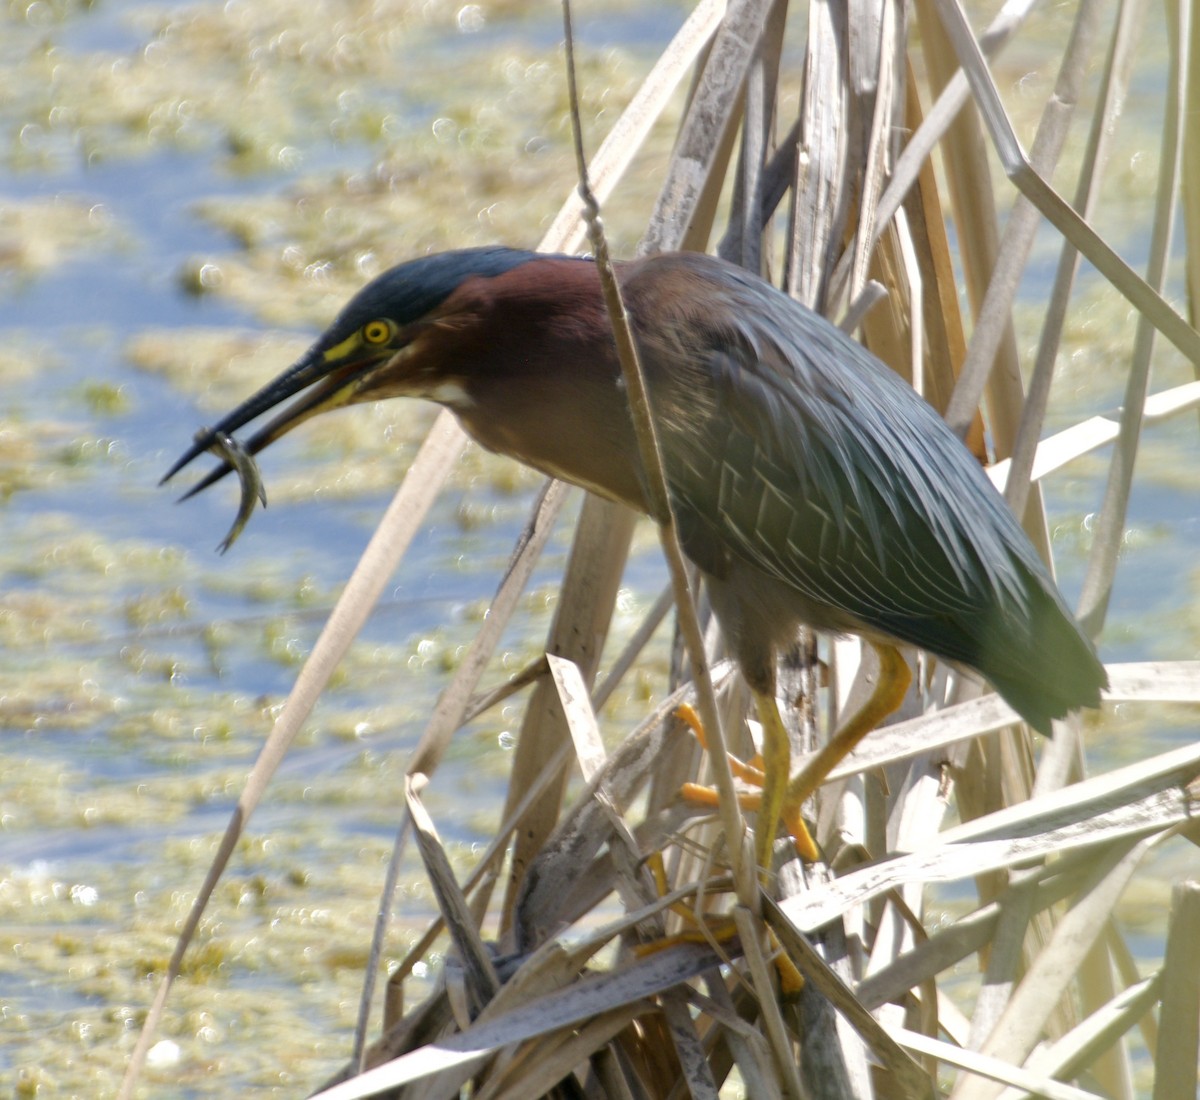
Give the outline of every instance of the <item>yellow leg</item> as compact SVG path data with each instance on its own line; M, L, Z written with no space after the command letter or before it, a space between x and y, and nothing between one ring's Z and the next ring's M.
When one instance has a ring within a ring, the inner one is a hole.
M714 808L719 807L719 794L715 788L689 782L681 784L680 794L686 801L707 807ZM760 792L737 792L738 804L743 812L758 812L762 804L762 796Z
M730 767L739 778L761 788L761 796L750 791L738 794L741 809L758 813L755 835L755 858L764 877L770 866L772 845L780 820L792 838L798 855L810 863L820 858L818 849L802 818L801 806L839 762L901 705L911 681L911 673L901 654L892 646L874 645L880 661L879 676L871 695L797 776L789 781L790 747L787 732L773 695L753 693L763 732L762 769L758 769L730 755ZM687 800L716 805L716 791L686 783L681 792ZM676 712L691 726L702 746L706 746L703 729L691 708L684 706Z
M732 774L736 777L761 788L764 780L762 770L754 762L746 763L731 753L726 753ZM675 710L674 715L689 726L703 751L707 753L709 749L703 725L696 711L690 704L685 703L679 705ZM685 787L695 787L695 784L685 784ZM761 758L756 756L755 760L761 762ZM752 807L742 807L757 809L757 804Z
M784 815L790 769L790 747L788 735L774 696L755 691L753 695L763 731L762 748L764 778L761 803L755 828L755 855L762 877L770 870L772 848L779 822ZM788 815L786 823L800 854L809 861L817 860L819 852L798 813Z
M759 788L761 792L739 792L738 801L742 811L759 813L756 834L756 859L764 873L769 868L772 842L781 816L800 856L811 863L819 858L819 852L798 811L789 812L784 803L790 766L790 748L786 731L773 696L754 693L757 711L764 729L763 754L755 759L764 763L762 768L744 762L730 753L728 757L731 770L736 777ZM685 782L680 793L686 800L715 807L718 802L717 792L712 788ZM702 747L707 751L707 743L702 724L692 707L685 704L676 709L676 716L688 724Z
M801 804L820 786L831 771L869 733L876 728L901 705L911 682L911 674L906 661L893 646L875 644L880 664L879 676L871 695L787 786L782 812L786 824L790 816L798 818Z

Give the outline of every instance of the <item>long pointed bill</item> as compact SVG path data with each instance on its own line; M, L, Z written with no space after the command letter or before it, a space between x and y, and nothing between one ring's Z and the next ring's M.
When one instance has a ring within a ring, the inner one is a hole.
M311 387L301 398L289 405L254 434L244 445L246 453L255 454L301 423L317 414L352 402L358 388L354 383L373 370L383 357L377 354L356 359L342 365L331 367L325 351L315 346L291 367L238 406L212 427L198 431L191 446L161 479L160 484L165 483L197 457L210 449L221 435L227 436L289 398ZM234 467L228 462L221 462L180 499L189 498L228 474Z

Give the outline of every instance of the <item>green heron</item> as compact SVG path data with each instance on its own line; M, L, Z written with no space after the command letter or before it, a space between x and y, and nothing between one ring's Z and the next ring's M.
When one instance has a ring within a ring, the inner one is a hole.
M683 551L704 574L715 614L764 721L764 783L756 852L765 867L781 812L792 835L800 833L799 804L824 776L810 769L789 783L788 741L775 700L775 660L803 623L819 631L862 636L880 651L885 669L871 702L843 728L822 760L823 772L904 698L909 670L893 646L908 644L983 676L1027 723L1043 733L1075 707L1098 707L1106 673L1025 534L966 448L912 388L836 327L750 273L705 255L674 252L618 265L618 276L640 353ZM245 444L256 453L306 419L332 408L397 396L423 397L446 406L482 446L647 513L647 492L596 266L588 259L492 247L432 255L399 265L362 289L300 360L196 439L165 480L212 446L228 458L191 491L197 492L230 471L229 434L299 393Z

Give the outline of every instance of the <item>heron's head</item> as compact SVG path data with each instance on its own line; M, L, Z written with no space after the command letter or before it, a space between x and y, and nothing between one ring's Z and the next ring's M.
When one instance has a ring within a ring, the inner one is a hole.
M537 258L537 253L494 247L440 253L404 263L379 276L352 298L334 321L299 360L212 426L197 434L192 445L163 477L164 483L213 445L218 435L231 435L267 412L279 410L244 443L245 450L255 454L309 418L334 408L396 396L418 396L453 405L460 392L453 361L443 353L442 333L455 322L443 307L462 283L474 278L493 278ZM229 463L217 466L186 495L198 492L231 471Z

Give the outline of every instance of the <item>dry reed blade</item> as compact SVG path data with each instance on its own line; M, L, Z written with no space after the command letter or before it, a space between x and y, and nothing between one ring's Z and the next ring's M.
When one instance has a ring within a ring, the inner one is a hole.
M1027 1061L1026 1067L1030 1072L1060 1080L1076 1077L1093 1065L1097 1059L1114 1046L1126 1032L1158 1002L1161 988L1161 972L1138 981L1124 989L1105 1005L1099 1007L1074 1029L1059 1039L1036 1050ZM998 1100L1022 1100L1030 1096L1030 1092L1007 1089Z
M569 745L562 745L556 756L548 760L539 781L532 784L526 793L526 800L516 806L512 815L501 824L468 878L464 888L469 893L490 876L503 857L511 835L528 807L557 776L569 757ZM397 986L405 980L414 967L431 947L444 928L440 915L416 942L397 966L390 980L390 985ZM477 904L473 898L472 909Z
M1025 400L1014 346L1009 348L1012 308L1040 220L1038 210L1023 196L1019 195L1005 226L968 349L945 419L954 428L964 431L979 404L986 386L990 391L989 420L997 457L1007 457L1011 452ZM1079 5L1053 93L1041 117L1031 151L1033 170L1046 177L1053 176L1086 75L1104 7L1096 0L1085 0Z
M674 150L665 183L655 207L640 252L649 253L682 249L699 234L701 247L707 235L707 226L696 223L701 204L719 163L721 150L727 148L726 135L733 130L734 110L739 100L742 81L751 61L771 0L741 0L729 7L706 60L703 77L691 103Z
M893 724L873 734L832 770L829 779L833 781L871 769L902 762L998 730L1018 720L1015 712L996 695L986 695L968 702L925 713L915 718ZM1200 703L1200 661L1161 661L1114 664L1106 666L1111 685L1103 694L1111 702L1171 703ZM800 756L796 761L802 767L810 757Z
M851 126L858 133L863 163L854 174L858 181L857 202L859 216L850 233L852 261L848 286L848 298L855 301L865 288L874 248L878 199L886 185L894 157L896 137L902 125L905 106L904 22L893 3L865 3L851 6L848 34L848 103Z
M1001 901L993 900L982 904L974 910L933 933L906 953L864 977L855 988L856 995L868 1010L875 1012L888 1002L902 997L906 991L928 983L944 972L950 970L969 956L986 948L995 932L1001 913ZM1036 870L1039 879L1032 911L1041 911L1060 902L1078 889L1090 865L1090 853L1070 853L1052 867L1045 865Z
M466 1029L316 1094L315 1100L355 1100L442 1072L469 1073L491 1054L504 1047L583 1022L618 1007L631 1005L686 981L720 962L706 946L680 945L646 957L621 970L585 977L567 988L542 996L501 1015L482 1018Z
M801 1099L804 1095L792 1046L779 1005L774 996L760 995L758 999L759 1011L759 1025L763 1031L773 1058L776 1075L785 1097ZM741 905L734 908L733 915L745 954L752 986L759 991L771 991L774 984L767 958L769 950L765 928L756 915Z
M450 416L443 413L435 422L403 482L324 627L250 773L217 852L194 901L127 1066L117 1097L124 1100L132 1095L166 1003L168 993L218 881L253 810L257 806L273 774L354 637L358 633L440 489L466 438Z
M1134 307L1151 324L1191 362L1200 364L1200 334L1183 320L1156 291L1127 264L1031 166L1008 122L996 88L964 15L956 0L934 0L945 25L951 35L1007 177Z
M595 1074L595 1080L600 1095L609 1100L636 1100L625 1075L624 1068L611 1044L595 1050L590 1063Z
M828 282L840 244L845 235L851 197L843 175L847 156L847 89L842 78L841 53L846 33L847 10L837 5L810 5L800 130L803 143L797 154L792 192L792 223L788 239L787 288L790 294L819 313L826 313Z
M1109 957L1115 976L1124 986L1126 990L1132 989L1140 983L1142 977L1141 968L1134 958L1127 942L1116 932L1114 923L1110 922L1106 929L1106 942ZM1135 1014L1136 1023L1146 1049L1152 1051L1157 1049L1158 1041L1158 1023L1155 1015L1150 1009ZM1178 830L1180 835L1187 835L1187 826Z
M1043 440L1037 446L1030 470L1032 479L1036 481L1061 468L1077 458L1115 441L1119 437L1121 421L1119 409L1115 414L1094 416ZM1200 407L1200 382L1190 382L1146 397L1141 409L1140 418L1143 426L1168 419L1180 413ZM987 473L999 489L1006 490L1013 467L1008 459L988 467Z
M420 791L425 782L422 776L410 776L405 779L405 800L427 876L432 886L444 922L450 932L459 960L465 970L472 1017L495 996L499 989L499 980L487 950L479 935L465 898L454 875L433 823L420 799Z
M515 554L490 605L488 615L447 687L440 696L427 726L406 767L406 776L420 775L432 776L442 758L452 735L462 723L473 691L484 671L542 552L569 489L560 483L548 483L538 497ZM398 831L381 893L361 996L351 1061L361 1065L365 1054L367 1026L395 888L398 881L407 823L407 817Z
M544 655L533 659L522 669L494 688L474 695L469 699L462 717L462 724L466 724L480 717L502 702L534 683L547 673L547 667Z
M621 810L610 796L604 777L606 756L600 731L582 675L574 664L551 654L547 655L551 675L585 781L590 785L592 798L608 818L610 854L618 871L615 885L627 910L640 908L654 896L652 883L644 872L639 873L641 858L637 842L624 820ZM654 931L661 935L661 928Z
M978 114L973 109L956 111L941 144L967 296L977 317L995 267L998 239L996 204ZM925 47L923 53L935 93L941 94L955 78L961 66L970 84L970 73L964 60L954 49L934 11L933 0L919 0L915 7ZM997 354L1004 370L1015 361L1015 346L1010 329L1005 326L997 346ZM975 410L973 406L957 419L948 412L947 420L953 430L964 433Z
M679 1066L681 1078L693 1100L718 1100L718 1088L697 1031L696 1023L690 1014L683 987L678 986L664 992L662 999L662 1018L668 1032Z
M912 383L932 406L944 415L957 375L966 352L966 339L943 207L932 162L926 158L921 164L914 189L905 193L903 211L921 280L922 298L920 302L925 338L925 358L914 360ZM906 121L922 133L929 119L921 116L918 92L914 80L910 77L907 96ZM977 414L964 440L969 450L982 462L986 459L982 417ZM907 146L898 159L895 176L908 150ZM893 182L881 199L881 205L892 191Z
M575 755L585 781L591 783L603 768L607 756L598 724L583 677L576 664L549 652L546 656L551 679L556 689L575 751ZM595 795L607 802L607 794L600 788Z
M982 983L976 1000L966 1043L973 1050L981 1049L1010 1001L1013 989L1024 965L1027 937L1035 925L1038 876L1036 869L1015 871L999 899L1000 913L985 951L980 953L983 966Z
M1184 141L1180 203L1187 245L1185 250L1186 280L1189 319L1194 326L1200 324L1200 137L1195 126L1188 126L1185 132ZM1173 0L1167 6L1167 15L1177 26L1179 19L1178 8L1182 5L1192 9L1188 27L1189 41L1186 48L1188 60L1186 79L1187 83L1186 102L1195 104L1200 93L1200 19L1196 19L1195 6L1188 0Z
M892 1037L905 1048L915 1053L927 1054L949 1065L960 1068L975 1076L968 1079L993 1081L1002 1085L1009 1084L1023 1088L1031 1095L1050 1100L1106 1100L1096 1093L1068 1085L1013 1065L999 1058L973 1051L902 1028L893 1028L891 1032Z
M668 713L689 694L690 689L681 689L659 707L612 753L578 800L563 814L529 870L512 919L523 943L539 943L566 918L562 908L572 897L582 876L594 877L591 863L609 838L610 811L590 796L603 783L607 802L620 813L626 812L630 801L648 781L668 735L663 721Z
M701 0L645 78L619 120L603 139L590 170L590 178L597 200L606 201L668 104L675 89L719 26L726 7L724 0ZM570 252L577 250L586 235L582 201L575 195L561 208L546 237L555 243L542 246Z
M1103 500L1093 534L1093 543L1079 601L1078 618L1094 637L1103 626L1125 525L1141 428L1141 410L1146 400L1155 334L1149 317L1143 314L1138 318L1133 355L1125 390L1120 430L1113 452ZM1186 97L1187 87L1190 6L1178 6L1179 23L1168 37L1170 56L1158 186L1153 232L1147 266L1147 284L1160 293L1165 282L1181 172L1185 130L1194 122ZM1200 357L1193 357L1193 363L1200 367Z
M851 907L908 881L933 882L944 876L966 879L986 870L1016 865L1028 859L1099 844L1111 839L1162 832L1188 820L1196 796L1189 787L1200 773L1200 747L1189 745L1146 761L1127 766L946 830L933 845L923 851L897 855L809 889L803 896L790 898L781 904L801 932L817 929Z
M711 1022L708 1044L715 1075L722 1079L735 1063L741 1076L746 1096L764 1100L782 1100L783 1093L778 1076L772 1071L770 1050L759 1029L740 1015L727 981L736 987L743 1000L749 1000L749 995L736 974L724 979L719 971L713 970L702 976L708 995L704 997L693 991L692 1002Z
M1030 378L1022 417L1012 449L1011 460L1014 472L1003 486L1005 497L1016 514L1024 514L1030 482L1038 479L1033 471L1041 450L1039 443L1070 296L1079 267L1079 253L1069 241L1064 240ZM1114 134L1114 122L1126 95L1149 0L1123 0L1118 10L1075 195L1074 206L1085 220L1092 218Z
M771 7L758 50L752 60L745 82L745 105L741 130L741 143L730 203L728 223L717 250L720 257L757 273L764 272L763 235L767 220L767 162L772 151L774 121L778 109L777 92L787 6L782 0Z
M544 1095L579 1065L585 1063L594 1052L603 1048L640 1015L653 1011L650 1003L635 1003L597 1016L578 1029L568 1029L531 1042L516 1054L502 1076L496 1077L477 1094L479 1100L523 1100Z
M876 1058L888 1071L899 1094L917 1100L924 1098L932 1099L936 1094L933 1081L909 1058L861 1005L851 992L800 933L783 907L768 899L764 899L764 915L784 950L806 979L843 1015L868 1045Z
M1164 1023L1155 1052L1155 1079L1153 1100L1188 1100L1197 1080L1197 1068L1200 1063L1200 883L1191 880L1176 884L1173 891L1161 985L1162 989L1161 1017Z
M913 112L909 115L912 132L897 159L874 215L873 244L883 232L903 203L919 177L928 171L932 152L968 100L969 92L965 74L958 68L941 88L934 104L917 126L912 126ZM996 57L1020 27L1034 6L1033 0L1011 0L1000 11L980 38L980 47L986 57ZM854 253L845 253L838 262L832 281L835 296L841 297Z
M1116 843L1098 854L1091 872L1073 906L1060 918L1045 949L1034 959L981 1048L981 1053L1014 1064L1022 1065L1040 1037L1048 1017L1094 944L1098 941L1115 905L1156 837L1151 837L1136 843ZM993 1100L1002 1090L992 1083L977 1077L966 1077L951 1094L952 1100Z
M589 684L594 679L614 607L635 517L629 510L589 495L583 506L545 651L557 653L577 663ZM531 696L515 746L504 813L508 818L530 783L539 775L546 759L554 755L566 732L552 684L541 680ZM512 908L520 891L525 870L538 854L558 820L566 779L565 770L525 814L517 833L502 910L502 931L511 928Z

